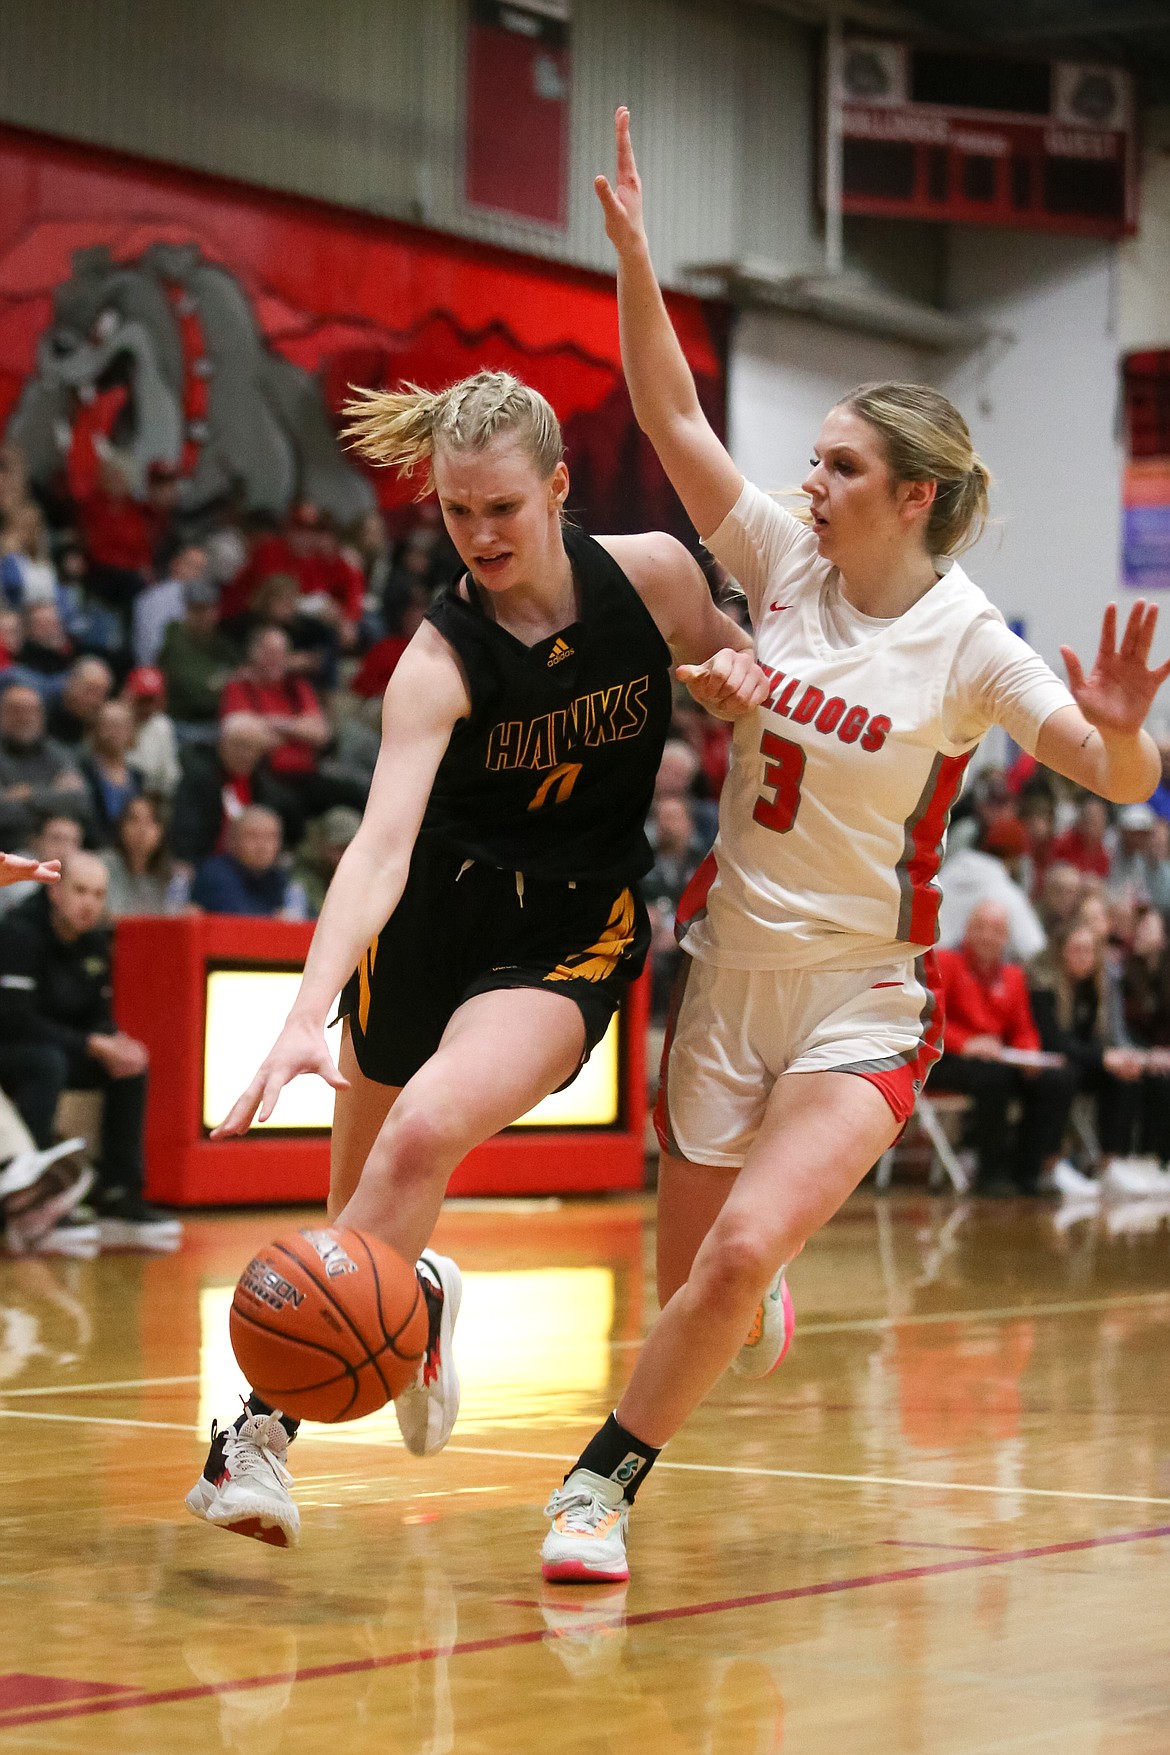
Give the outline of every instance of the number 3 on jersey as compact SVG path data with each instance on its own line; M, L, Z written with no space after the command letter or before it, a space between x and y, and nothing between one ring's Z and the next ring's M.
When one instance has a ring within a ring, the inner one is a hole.
M801 799L801 786L806 760L805 750L797 743L780 737L771 731L766 731L761 738L761 752L768 759L764 765L763 785L774 793L774 797L758 796L753 811L753 820L765 827L780 833L786 833L793 827Z

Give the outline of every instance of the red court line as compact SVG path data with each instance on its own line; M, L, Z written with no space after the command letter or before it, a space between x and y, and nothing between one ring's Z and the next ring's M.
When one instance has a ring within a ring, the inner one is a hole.
M60 1707L0 1714L0 1729L64 1719L188 1701L257 1688L327 1679L431 1661L441 1657L456 1657L541 1643L550 1635L544 1628L365 1658L224 1682L152 1691ZM1170 1525L1150 1528L968 1558L730 1598L630 1614L623 1619L626 1626L640 1626L709 1615L989 1567L1018 1561L1082 1552L1140 1541L1170 1537Z

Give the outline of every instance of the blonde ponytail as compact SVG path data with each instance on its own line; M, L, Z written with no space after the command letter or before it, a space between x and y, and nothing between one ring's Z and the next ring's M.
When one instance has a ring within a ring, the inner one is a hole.
M419 498L433 489L433 460L436 448L482 450L498 437L515 437L523 446L543 480L550 476L563 455L563 439L555 411L542 395L507 372L481 371L441 390L432 392L410 382L396 392L357 388L342 410L349 419L342 435L356 451L372 462L395 467L400 478L426 468Z
M402 390L390 392L354 386L352 398L343 405L342 413L349 419L341 435L353 448L370 461L396 467L400 477L410 474L423 463L429 466L432 455L435 411L442 395L408 383Z

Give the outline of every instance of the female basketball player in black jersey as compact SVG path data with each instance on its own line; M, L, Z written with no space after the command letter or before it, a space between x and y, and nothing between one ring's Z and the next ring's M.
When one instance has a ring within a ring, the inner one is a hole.
M768 690L743 631L714 605L700 569L681 544L663 533L590 539L562 521L569 481L557 419L544 398L505 373L482 372L441 392L361 393L349 431L363 455L405 473L425 467L464 571L432 607L395 671L384 704L382 745L362 825L340 864L319 919L297 999L276 1045L216 1134L237 1134L270 1115L280 1090L296 1074L315 1071L337 1089L329 1210L332 1220L376 1234L418 1265L431 1312L431 1343L419 1383L394 1403L406 1446L419 1456L442 1448L454 1424L460 1394L449 1347L461 1289L456 1264L425 1249L454 1169L467 1153L575 1076L646 957L650 928L635 883L651 862L643 830L670 715L670 660L696 696L727 717L752 709ZM284 1464L293 1425L253 1397L236 1430L214 1434L208 1466L186 1501L196 1516L282 1546L296 1540L300 1524ZM330 1007L343 987L340 1071L334 1069L323 1034Z

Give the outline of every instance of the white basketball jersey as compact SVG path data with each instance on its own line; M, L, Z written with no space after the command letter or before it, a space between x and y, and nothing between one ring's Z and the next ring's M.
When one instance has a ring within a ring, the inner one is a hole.
M943 730L944 693L959 644L976 618L1002 616L956 564L904 614L847 648L834 647L826 633L824 599L834 574L804 530L790 546L779 595L754 603L757 659L773 680L767 703L735 726L732 764L721 799L719 837L679 908L679 932L688 954L734 968L811 966L859 968L917 954L935 942L940 895L936 882L949 816L977 741L956 745Z

